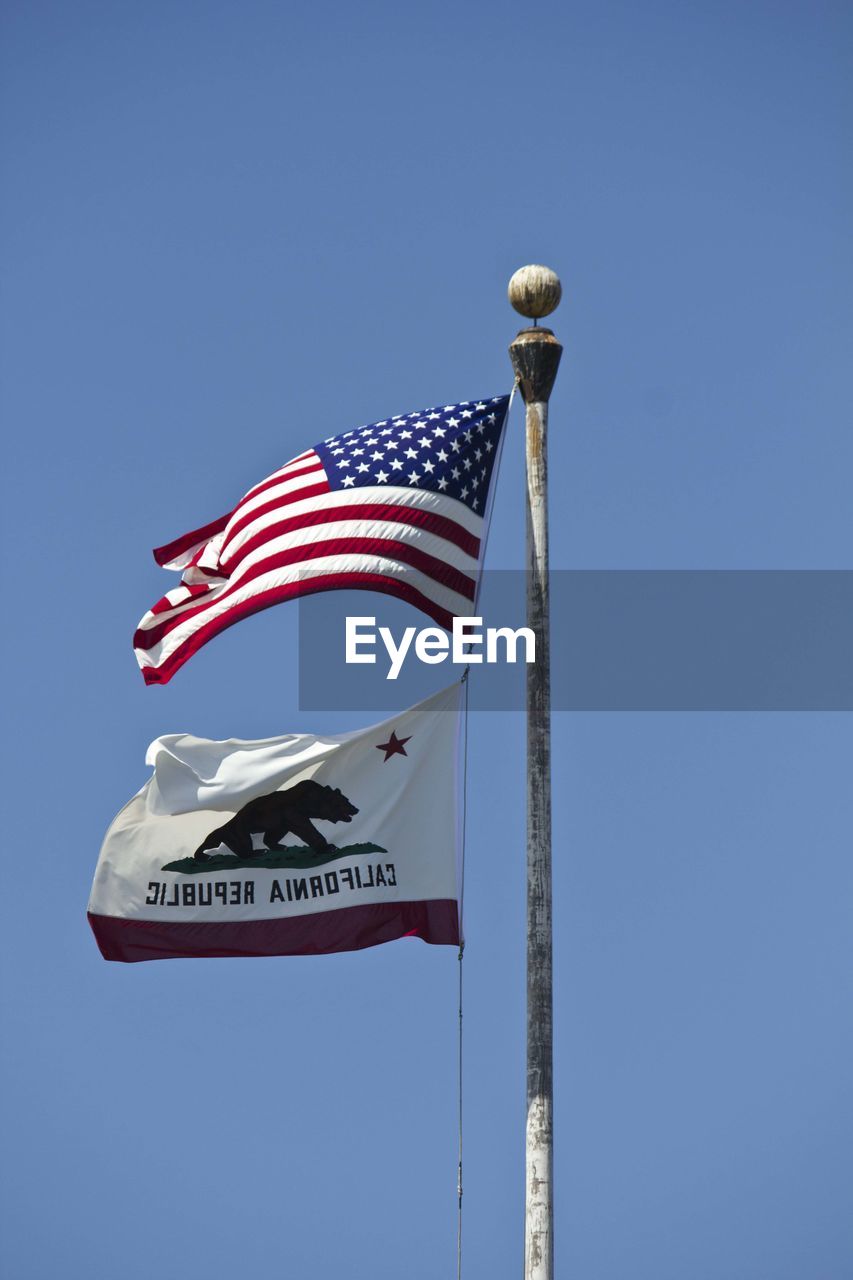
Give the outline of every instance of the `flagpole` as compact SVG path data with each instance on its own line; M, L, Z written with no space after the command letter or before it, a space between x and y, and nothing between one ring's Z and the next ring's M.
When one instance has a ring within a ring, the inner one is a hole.
M534 325L519 332L508 350L526 408L526 585L527 623L536 636L536 662L527 667L526 698L527 722L527 1073L525 1251L524 1280L553 1280L553 1112L551 791L550 710L550 636L547 501L547 443L548 403L563 349L551 330L538 326L538 320L555 310L561 298L561 284L555 273L544 266L525 266L514 274L509 284L509 300L519 313L534 321Z

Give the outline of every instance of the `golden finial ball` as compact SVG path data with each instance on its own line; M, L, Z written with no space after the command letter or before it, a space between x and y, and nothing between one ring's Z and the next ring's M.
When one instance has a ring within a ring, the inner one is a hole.
M539 319L553 312L561 302L562 290L559 278L551 269L541 265L528 265L516 271L509 282L508 297L511 304L516 311L531 319Z

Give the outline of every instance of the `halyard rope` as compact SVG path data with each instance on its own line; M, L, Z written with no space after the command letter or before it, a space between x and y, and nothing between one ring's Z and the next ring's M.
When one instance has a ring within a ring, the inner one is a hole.
M462 810L462 826L459 915L459 930L460 942L458 954L458 1060L457 1064L458 1084L458 1169L457 1192L458 1207L457 1230L457 1280L461 1280L462 1266L463 1126L463 967L464 945L463 922L466 838L467 802L468 726L469 692L468 680L470 668L466 667L461 679L464 688Z

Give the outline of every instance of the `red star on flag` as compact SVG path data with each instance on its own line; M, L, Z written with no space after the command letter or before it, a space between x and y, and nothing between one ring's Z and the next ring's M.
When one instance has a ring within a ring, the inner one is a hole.
M395 731L392 731L389 741L383 744L377 744L376 749L385 750L384 762L387 762L393 755L398 754L406 756L405 744L412 739L408 737L401 739L397 738Z

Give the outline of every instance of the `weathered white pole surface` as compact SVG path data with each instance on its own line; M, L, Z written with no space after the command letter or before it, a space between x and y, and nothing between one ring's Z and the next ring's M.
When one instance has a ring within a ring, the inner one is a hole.
M527 1099L526 1144L525 1280L553 1280L553 1062L552 1039L552 924L550 692L550 643L547 498L547 440L548 402L563 349L550 330L536 326L520 331L509 350L526 409L527 539L527 623L536 636L536 664L527 667ZM561 288L558 277L546 267L529 266L517 271L510 281L509 298L516 310L534 321L551 313L560 302Z

